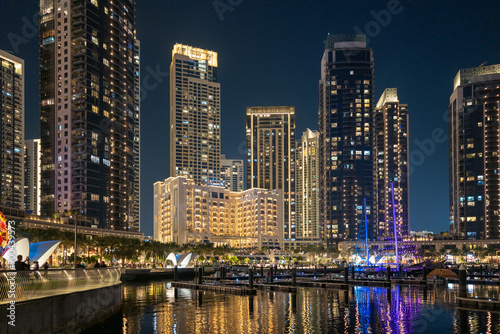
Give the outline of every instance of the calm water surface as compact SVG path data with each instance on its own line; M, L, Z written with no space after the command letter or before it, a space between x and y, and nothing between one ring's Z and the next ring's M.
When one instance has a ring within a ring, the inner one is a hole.
M329 333L500 333L500 314L495 312L472 311L459 309L454 306L458 287L449 286L430 288L426 291L419 287L393 287L392 289L380 288L356 287L348 291L325 289L300 288L297 294L263 291L258 291L257 296L239 296L172 288L168 282L151 282L142 284L125 284L123 288L123 318L119 320L124 333ZM470 287L469 294L473 294L498 298L498 287Z

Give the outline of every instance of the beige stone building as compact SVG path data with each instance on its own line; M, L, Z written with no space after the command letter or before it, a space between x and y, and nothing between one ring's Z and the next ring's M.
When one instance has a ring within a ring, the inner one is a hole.
M218 244L227 244L239 248L260 248L264 246L274 248L283 247L282 204L282 194L280 190L269 190L256 188L240 192L235 192L225 189L223 185L197 185L194 181L181 177L171 177L154 184L154 239L163 242L175 242L179 244L211 242Z

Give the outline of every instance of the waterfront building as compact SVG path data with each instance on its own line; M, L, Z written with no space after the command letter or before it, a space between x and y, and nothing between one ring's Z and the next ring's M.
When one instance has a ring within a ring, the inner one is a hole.
M396 220L397 232L397 237L401 239L409 235L409 192L408 159L409 155L408 144L408 108L406 104L400 104L396 88L387 88L381 96L376 106L374 117L374 144L373 155L375 159L374 164L374 186L376 191L373 216L375 217L374 234L376 239L394 239L394 219ZM394 188L394 196L391 192ZM393 208L393 196L395 205Z
M1 155L0 164L0 204L14 208L24 208L24 143L25 87L25 73L24 60L10 54L0 49L0 75L2 79L0 82L1 93L0 98L0 151Z
M332 245L341 240L356 240L359 236L360 219L364 216L364 199L366 199L366 217L369 222L369 234L373 236L373 208L374 204L373 191L373 126L374 104L374 59L372 49L367 47L365 35L328 35L321 63L321 78L319 84L320 183L320 215L322 238L325 245Z
M33 139L29 140L24 140L24 203L26 212L35 215L41 215L41 205L40 201L41 197L41 150L40 139Z
M260 248L264 246L272 248L282 247L283 239L282 230L282 195L280 190L271 190L255 188L240 192L233 192L220 185L200 185L191 180L181 177L172 177L154 184L154 239L163 242L174 242L180 244L191 243L189 244L211 242L217 244L228 244L233 247L240 248Z
M283 226L284 248L295 248L296 230L295 217L295 106L269 106L267 107L247 107L246 112L246 129L247 165L246 171L247 177L247 189L255 188L270 189L281 189L283 193Z
M218 83L217 72L218 64L216 52L193 47L181 44L175 44L172 53L172 60L170 68L170 177L181 176L193 180L197 184L206 184L210 182L218 182L220 178L220 156L221 152L220 125L220 83Z
M42 189L41 210L43 215L50 216L56 213L73 211L83 219L90 219L101 227L124 230L133 230L139 226L138 208L139 198L139 161L137 156L139 141L140 98L139 89L139 44L136 39L135 18L135 1L127 0L73 1L67 0L40 0L40 100L42 167Z
M221 180L226 188L231 191L235 192L244 191L244 167L243 160L239 159L227 159L225 155L221 155L220 164L221 176Z
M450 97L449 112L449 185L450 221L452 233L459 238L476 239L500 239L500 174L499 170L500 162L499 154L500 146L500 138L498 130L500 119L499 103L500 87L500 65L491 65L459 70L454 80L453 87L453 92Z
M301 140L296 142L296 168L295 172L296 190L296 243L301 245L320 244L320 239L319 228L320 224L319 217L319 143L319 132L308 129L303 134Z

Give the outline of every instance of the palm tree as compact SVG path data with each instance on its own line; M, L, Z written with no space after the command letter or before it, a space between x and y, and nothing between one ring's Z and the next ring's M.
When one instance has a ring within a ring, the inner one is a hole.
M434 248L428 248L430 249L426 249L424 253L424 257L428 258L429 259L434 261L439 255L439 252Z
M102 237L97 237L93 239L93 245L98 248L100 258L99 262L102 262L103 256L103 248L105 249L108 245L106 238Z
M453 248L450 252L451 256L452 254L453 260L456 264L457 262L456 257L459 257L462 253L463 252L459 249L455 247L456 248Z
M493 261L492 256L496 256L497 254L497 250L493 248L486 248L485 251L485 256L489 258L488 261L488 263L493 263Z
M473 252L475 257L481 262L482 258L483 260L486 255L487 251L485 248L475 248Z
M162 248L162 243L158 241L152 240L148 240L143 242L143 246L145 251L145 258L148 259L152 258L153 260L153 268L157 267L156 266L156 262L158 255L162 253L163 252Z
M60 244L63 248L63 254L65 254L63 257L63 266L67 265L68 249L73 246L74 246L74 234L70 232L62 231L60 231L59 236L60 241L61 239L61 244Z

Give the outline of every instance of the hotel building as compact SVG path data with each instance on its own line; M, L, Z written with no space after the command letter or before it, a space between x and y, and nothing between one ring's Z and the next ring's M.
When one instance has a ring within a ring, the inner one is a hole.
M296 243L304 245L317 244L321 243L319 229L320 224L319 217L319 136L319 132L308 129L303 134L301 140L296 142L296 168L295 172L296 188Z
M90 219L101 227L125 230L134 229L139 226L139 164L138 155L140 114L139 101L139 45L136 38L135 21L135 0L93 0L89 1L51 0L40 0L40 69L42 176L42 189L41 210L43 215L49 216L56 212L76 211L83 219Z
M170 68L170 177L181 176L193 180L197 184L206 184L220 181L220 85L217 81L217 52L210 51L181 44L175 44L172 53L172 60Z
M365 35L328 35L321 64L321 78L319 83L320 183L320 217L323 242L327 245L333 245L340 240L357 240L360 220L364 215L364 199L367 198L366 205L367 220L373 222L372 210L374 205L373 190L373 129L374 101L374 64L373 51L367 47ZM373 223L369 223L369 235L373 235Z
M227 159L225 155L221 155L220 165L221 175L221 179L226 189L235 192L244 191L244 167L243 160L237 159Z
M499 123L500 119L500 65L492 65L459 70L454 80L453 92L450 98L449 113L449 166L450 226L452 233L460 238L473 239L500 239L500 159L499 155L500 143Z
M282 231L282 196L280 190L253 189L240 192L233 192L221 186L199 185L193 181L182 177L171 177L154 184L154 239L163 242L175 242L179 244L211 242L217 244L228 244L233 247L240 248L260 248L264 246L272 248L282 247L283 238Z
M40 215L41 209L41 205L40 201L41 197L41 150L40 139L33 139L24 141L24 182L24 197L25 209L29 214Z
M394 240L394 215L395 217L398 240L402 240L409 236L409 186L408 163L409 152L408 147L408 108L406 104L400 104L396 88L387 88L378 101L374 117L374 173L375 201L374 205L375 229L374 234L377 240L389 239ZM394 189L394 197L391 190ZM393 208L393 197L395 204Z
M296 233L295 216L295 106L272 106L270 107L248 107L246 111L246 135L247 157L247 189L255 188L270 189L281 189L283 193L283 226L284 248L291 248L295 246Z
M19 209L24 208L24 144L25 84L25 75L24 60L10 54L0 49L0 86L1 90L0 101L0 151L1 155L0 162L0 205Z

